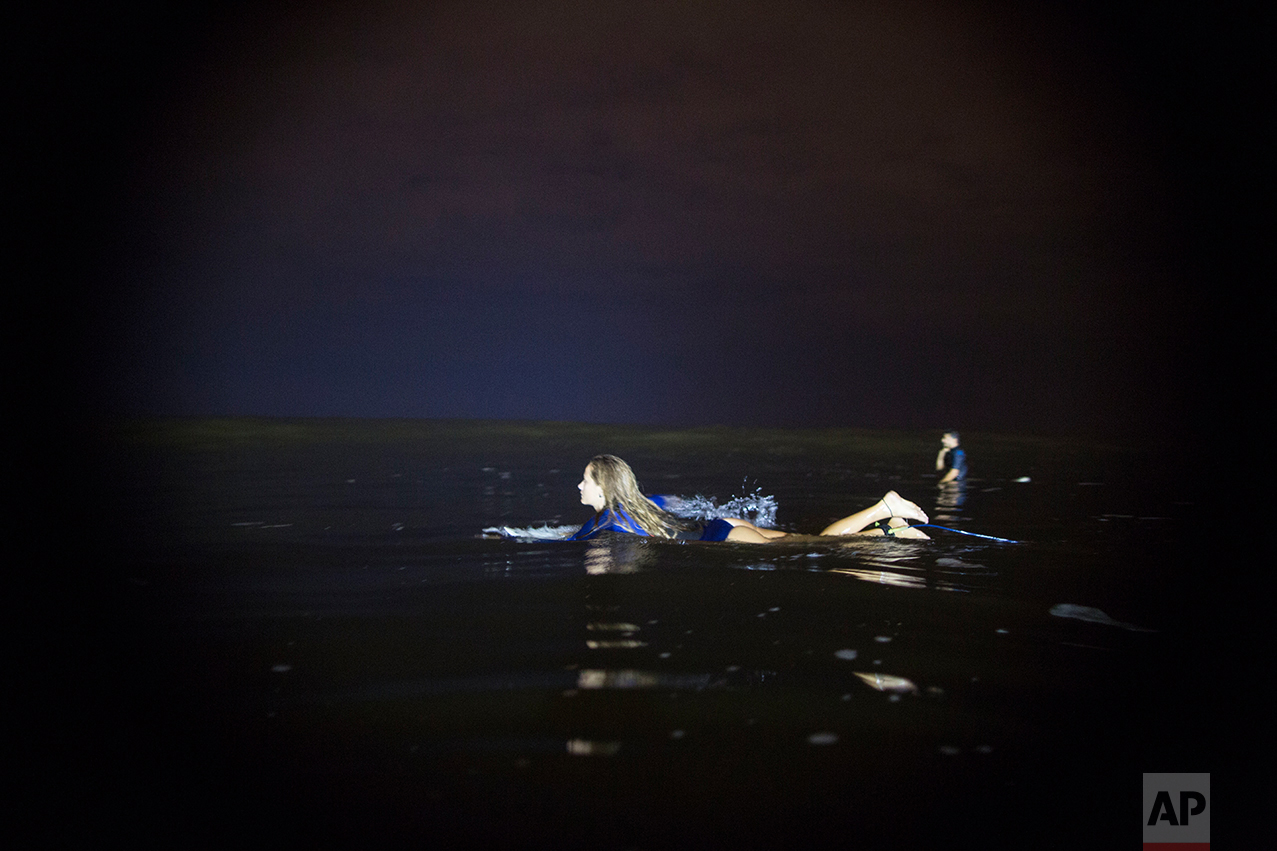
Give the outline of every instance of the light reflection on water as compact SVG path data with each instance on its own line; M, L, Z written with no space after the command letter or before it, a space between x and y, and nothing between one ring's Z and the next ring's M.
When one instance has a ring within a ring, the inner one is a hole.
M829 573L848 575L869 582L906 588L922 588L927 587L926 576L899 571L844 568L832 568ZM940 590L962 590L947 583L940 582L933 586Z
M573 739L566 742L566 749L569 754L576 756L612 756L619 752L623 743L614 741L594 741L579 739Z
M868 686L879 692L902 693L915 693L919 690L914 683L903 677L878 673L855 672L855 676L859 678Z
M651 688L700 689L709 686L712 681L711 675L675 675L658 672L627 669L616 670L594 669L587 669L579 672L577 680L577 687L583 689L620 689Z

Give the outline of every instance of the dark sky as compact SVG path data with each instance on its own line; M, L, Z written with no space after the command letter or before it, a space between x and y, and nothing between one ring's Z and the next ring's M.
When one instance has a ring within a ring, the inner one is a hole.
M115 413L528 418L608 422L1123 432L1160 429L1195 398L1196 359L1213 301L1203 283L1219 191L1212 178L1220 81L1248 58L1240 46L1221 62L1220 36L1246 29L1242 14L1148 4L964 2L547 2L509 2L195 5L181 12L90 16L71 26L76 60L60 83L77 94L64 118L74 137L54 196L80 212L52 225L84 234L91 261L75 285L82 327L69 319L96 403Z

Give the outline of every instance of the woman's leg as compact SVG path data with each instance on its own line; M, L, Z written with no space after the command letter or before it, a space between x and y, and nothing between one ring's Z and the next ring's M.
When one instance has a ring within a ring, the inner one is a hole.
M722 518L734 527L729 534L727 540L755 542L765 542L788 535L783 531L758 527L749 521L739 518Z
M777 533L776 530L763 530L751 525L736 525L731 529L726 540L729 541L755 543L765 543L770 542L780 537L784 537L786 533L781 532Z
M838 536L862 533L868 535L883 535L882 529L865 529L880 521L887 521L894 531L892 536L925 539L929 536L918 530L909 528L908 519L928 523L928 517L920 507L890 490L883 498L870 507L833 523L820 533L826 536ZM733 526L727 540L732 541L762 543L784 537L789 534L778 530L761 528L748 521L738 518L723 518Z
M917 520L923 523L928 521L927 515L915 504L901 497L894 491L889 491L883 498L870 507L854 514L836 521L819 534L827 536L849 535L860 532L869 526L882 520L890 520L892 517Z

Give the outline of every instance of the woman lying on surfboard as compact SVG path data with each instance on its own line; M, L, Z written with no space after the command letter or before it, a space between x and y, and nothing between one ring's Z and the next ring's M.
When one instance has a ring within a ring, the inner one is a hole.
M578 486L581 493L581 503L592 507L597 514L568 540L584 540L606 530L678 540L725 541L764 543L788 536L786 532L759 527L742 518L723 518L700 522L678 517L662 508L662 497L649 498L643 495L633 472L627 463L614 455L598 455L590 461ZM872 506L834 522L821 532L821 536L882 535L926 539L928 535L909 525L910 520L927 523L927 515L915 504L890 491Z

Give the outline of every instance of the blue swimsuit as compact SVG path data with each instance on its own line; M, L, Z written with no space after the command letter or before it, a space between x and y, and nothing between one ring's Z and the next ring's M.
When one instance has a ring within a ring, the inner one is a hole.
M587 540L604 531L610 531L649 536L621 507L614 510L609 508L597 514L567 540ZM696 528L676 531L675 539L682 541L725 541L733 526L724 519L714 519L704 523L698 523ZM664 501L660 496L651 498L659 507Z

